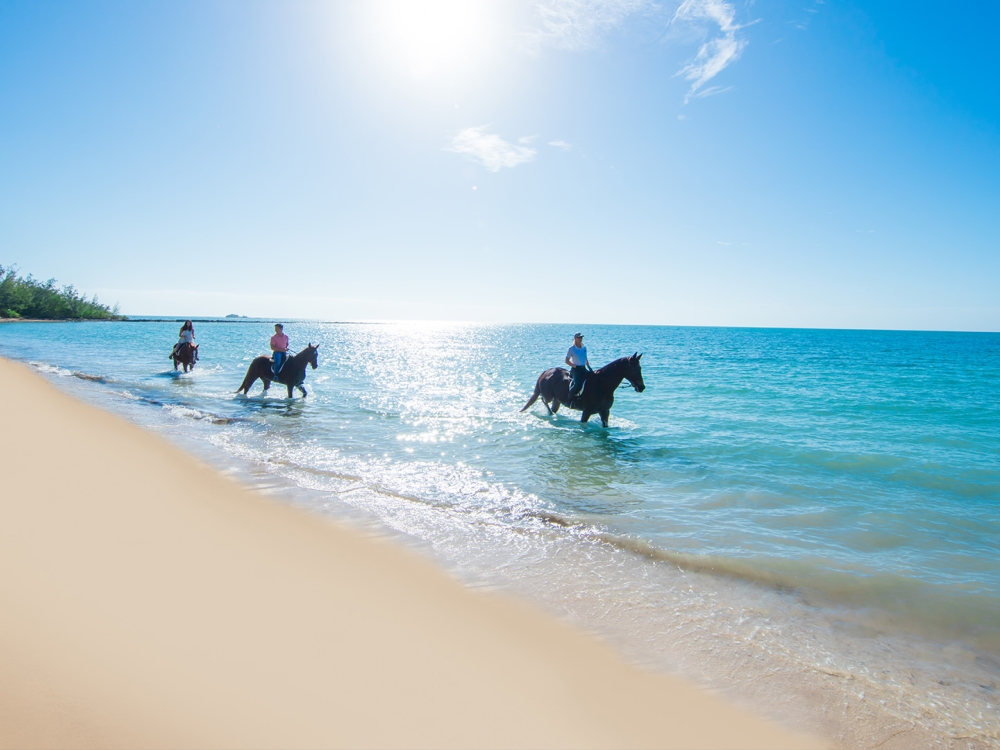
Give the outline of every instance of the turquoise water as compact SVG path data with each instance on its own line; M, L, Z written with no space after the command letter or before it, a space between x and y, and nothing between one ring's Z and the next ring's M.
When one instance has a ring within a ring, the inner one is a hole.
M540 403L519 414L541 370L560 364L573 331L566 326L288 323L294 351L311 342L320 344L320 368L307 374L308 399L285 400L283 387L262 398L258 382L248 399L234 394L252 357L265 353L271 328L267 322L195 323L202 361L191 375L175 375L166 359L179 323L130 322L0 325L0 354L35 363L50 375L146 425L184 438L301 493L320 511L352 508L423 545L458 571L516 588L567 590L565 557L578 560L576 591L562 598L615 598L616 572L600 573L600 593L588 589L597 549L613 549L622 575L642 578L644 607L668 600L648 572L668 568L703 574L696 580L739 585L780 596L786 621L834 623L848 651L867 641L923 642L922 662L956 647L974 666L990 712L1000 649L1000 334L591 326L585 331L593 366L641 350L646 392L619 389L609 428L578 423L578 411L550 417Z

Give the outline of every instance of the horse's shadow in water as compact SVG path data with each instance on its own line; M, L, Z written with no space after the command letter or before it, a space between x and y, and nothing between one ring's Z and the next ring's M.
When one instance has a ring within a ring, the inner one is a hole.
M574 429L575 422L564 422L556 428L566 432L544 439L535 451L534 464L539 468L534 473L540 476L558 477L557 482L574 485L578 482L592 488L595 483L603 487L624 481L622 471L641 462L640 438L634 436L627 430L607 430L596 427L582 430ZM586 471L567 475L566 467L576 465L586 466ZM539 415L543 420L547 417Z
M301 417L304 409L304 401L300 399L276 398L265 398L262 393L259 397L247 397L240 400L245 411L263 416L272 415L283 417Z
M178 371L166 371L158 376L170 381L171 385L176 388L185 389L191 389L196 387L196 382L193 378L184 376L192 374Z

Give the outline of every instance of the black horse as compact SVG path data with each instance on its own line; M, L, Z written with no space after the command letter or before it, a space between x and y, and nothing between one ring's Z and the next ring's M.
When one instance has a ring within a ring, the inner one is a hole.
M614 394L623 380L627 380L637 392L643 392L645 388L642 377L640 361L642 354L637 353L629 357L622 357L589 374L582 394L571 401L569 396L570 372L560 367L547 370L538 377L533 394L521 411L526 411L541 397L550 414L555 414L562 405L582 411L581 421L586 423L593 414L599 414L604 427L608 426L609 413L614 401Z
M314 346L310 343L307 348L286 360L276 379L273 373L271 360L265 356L256 357L251 364L241 386L236 392L247 394L258 378L263 381L264 393L268 391L272 381L276 380L287 387L288 399L293 397L293 388L298 388L304 397L308 395L303 385L306 375L306 368L308 364L315 370L318 365L318 351L319 345Z
M189 344L185 342L179 345L172 353L170 357L174 364L174 370L177 370L179 365L183 365L183 370L185 373L194 368L195 365L198 360L198 345Z

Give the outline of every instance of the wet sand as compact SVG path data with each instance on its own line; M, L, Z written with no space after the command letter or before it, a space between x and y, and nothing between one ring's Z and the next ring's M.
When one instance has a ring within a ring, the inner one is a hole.
M5 395L0 445L3 485L0 507L0 747L573 747L804 748L822 744L779 727L684 681L632 668L606 645L515 600L467 589L424 558L381 539L368 537L253 494L152 433L70 398L25 367L0 358L0 381Z

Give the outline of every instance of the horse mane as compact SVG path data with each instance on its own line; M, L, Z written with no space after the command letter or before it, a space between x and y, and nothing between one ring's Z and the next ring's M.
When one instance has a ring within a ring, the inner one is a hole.
M290 359L297 359L302 356L307 354L311 349L318 349L318 345L314 346L310 343L308 346L296 354L291 356Z
M624 356L614 360L606 365L595 370L595 374L606 374L615 371L624 364L631 360L634 355L629 356Z

